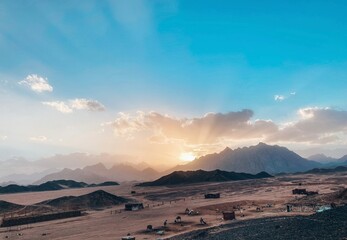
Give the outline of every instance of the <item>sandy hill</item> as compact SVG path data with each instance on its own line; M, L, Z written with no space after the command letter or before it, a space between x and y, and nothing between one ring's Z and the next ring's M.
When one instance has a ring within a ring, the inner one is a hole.
M261 172L255 175L244 173L229 172L225 171L218 170L210 171L199 170L195 171L176 171L168 175L162 177L152 182L147 182L138 185L141 186L164 186L168 185L187 184L203 182L219 182L230 181L241 180L256 179L272 177L272 176L265 172Z
M99 190L94 192L87 194L79 196L67 196L49 200L40 203L38 204L44 205L48 205L55 208L67 210L76 209L83 209L88 210L93 209L95 210L113 206L128 202L128 199L111 194L102 190Z
M0 200L0 214L3 214L4 213L16 211L24 207L24 206L12 203L6 201Z

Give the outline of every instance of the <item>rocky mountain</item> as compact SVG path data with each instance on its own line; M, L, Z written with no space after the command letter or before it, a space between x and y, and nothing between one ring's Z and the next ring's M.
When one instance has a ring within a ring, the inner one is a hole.
M142 183L137 186L162 186L184 184L188 184L206 182L220 182L242 180L256 179L273 177L264 171L254 175L245 173L230 172L218 170L210 171L196 170L198 171L176 171L168 175L162 177L157 180L150 182Z
M55 173L50 174L46 176L35 182L35 184L41 184L45 182L60 179L70 179L76 181L80 181L88 183L99 183L107 181L132 181L136 180L143 181L148 181L153 180L160 176L160 173L151 168L147 168L143 170L139 170L130 165L122 164L118 164L108 169L102 163L98 163L98 164L87 166L82 169L78 169L72 170L67 168Z
M334 162L338 160L338 159L326 156L325 154L317 154L310 156L306 159L319 162L324 163Z
M290 172L306 171L313 168L322 166L317 162L308 160L303 158L294 152L289 150L286 148L275 145L273 146L262 143L257 144L259 145L248 147L238 148L234 150L227 148L221 152L207 155L199 158L188 164L179 166L171 170L195 170L200 169L209 171L217 169L228 171L242 172L255 174L264 171L273 174L283 172L292 173Z
M52 181L62 179L71 180L75 181L89 183L87 184L106 182L104 181L108 181L112 180L104 176L95 174L89 171L85 171L84 169L76 169L74 170L66 168L62 170L61 171L49 174L45 176L39 180L33 183L36 184L41 184L48 181Z

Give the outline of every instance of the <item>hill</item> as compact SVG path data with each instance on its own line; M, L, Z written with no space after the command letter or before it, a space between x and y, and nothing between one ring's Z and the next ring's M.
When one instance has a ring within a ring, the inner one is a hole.
M71 188L81 188L90 187L103 186L107 186L120 185L116 182L112 182L108 181L103 183L97 184L87 184L83 182L78 182L71 180L56 180L52 181L49 181L45 183L38 185L34 185L22 186L14 184L10 184L10 185L4 187L0 187L0 194L16 193L25 192L35 192L48 191L52 191Z
M291 173L301 171L306 171L313 168L322 166L318 162L306 160L294 152L287 149L276 145L272 146L262 143L257 144L259 145L249 147L239 148L233 150L229 148L224 149L223 152L206 155L195 160L188 164L179 166L170 171L189 170L195 170L200 169L208 171L219 169L230 171L250 173L255 174L264 171L273 174L283 172Z
M48 205L59 209L70 210L80 209L87 210L91 210L91 209L95 210L113 206L128 202L129 200L125 198L114 195L111 194L102 190L100 190L87 194L79 196L67 196L49 200L39 203L41 205Z
M343 172L347 172L347 167L341 166L339 166L335 168L315 168L305 172L307 174L319 174L334 173Z
M3 214L4 213L16 211L23 208L24 206L12 203L6 201L0 200L0 214Z
M110 181L134 181L132 180L145 181L153 180L161 175L154 169L148 167L142 170L140 170L132 166L124 164L119 164L115 165L108 169L101 163L98 164L87 166L82 169L78 169L72 170L66 168L58 172L52 173L45 176L39 180L34 183L37 184L41 184L45 182L60 179L70 179L76 181L80 181L88 183L100 183Z
M255 175L244 173L228 172L219 170L209 171L198 170L196 171L176 171L166 176L164 176L152 182L148 182L139 184L138 186L165 186L170 185L187 184L205 182L222 182L227 181L244 180L255 179L266 178L273 177L265 172L261 172Z

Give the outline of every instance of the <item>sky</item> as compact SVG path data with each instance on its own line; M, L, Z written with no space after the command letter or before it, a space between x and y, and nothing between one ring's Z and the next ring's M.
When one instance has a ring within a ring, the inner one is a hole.
M136 156L139 160L157 164L178 164L209 153L220 151L227 146L234 148L263 142L285 146L305 155L321 153L336 157L347 154L347 24L347 3L343 1L222 1L130 0L98 1L76 1L59 0L39 1L1 0L0 8L0 161L19 156L33 160L60 154L69 154L77 152L97 154L104 153Z

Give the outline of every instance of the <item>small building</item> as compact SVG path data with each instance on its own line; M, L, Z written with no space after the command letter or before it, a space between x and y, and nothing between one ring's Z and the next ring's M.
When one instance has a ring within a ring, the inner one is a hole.
M143 203L129 203L125 204L125 210L128 211L135 211L139 210L144 209Z
M319 193L316 191L306 191L306 195L309 196L313 195L317 195Z
M205 199L213 199L220 198L220 193L209 193L204 195Z
M133 236L124 236L126 237L122 237L121 240L133 240L137 239Z
M223 219L226 220L232 220L236 219L235 214L235 212L233 211L225 211L227 212L223 212Z
M307 189L293 189L292 191L292 195L293 194L305 195L307 193L306 190Z

